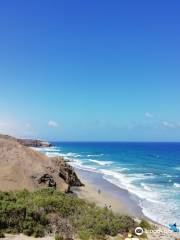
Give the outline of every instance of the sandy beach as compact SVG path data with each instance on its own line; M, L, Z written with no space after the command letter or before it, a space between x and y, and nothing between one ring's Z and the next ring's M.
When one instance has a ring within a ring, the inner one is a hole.
M73 192L77 194L79 198L85 199L86 200L90 202L94 202L97 206L104 207L106 207L110 209L114 212L118 213L129 214L129 212L125 205L117 199L107 194L106 192L99 188L89 183L88 181L84 180L83 179L83 183L86 185L84 187L78 188L74 187L72 188Z
M85 185L84 187L76 188L72 188L73 192L80 198L84 199L88 201L93 202L97 205L101 207L106 207L111 208L113 212L117 213L130 215L134 217L137 221L140 221L140 219L146 219L154 225L155 229L155 230L150 232L146 232L147 236L149 240L179 240L180 238L180 233L175 233L171 232L168 228L152 221L144 216L139 207L132 201L129 201L132 199L128 199L129 195L124 196L127 201L129 205L125 204L124 199L124 197L122 201L118 196L118 195L115 196L114 194L110 195L103 187L98 184L98 180L95 184L89 181L87 176L88 176L87 171L83 171L78 169L76 169L76 171L81 180ZM119 193L122 194L125 192L123 190L119 189Z
M102 207L107 207L111 209L115 212L117 213L126 214L139 219L145 218L145 217L142 212L142 210L138 205L135 198L130 194L127 190L121 189L105 180L104 180L100 174L98 174L82 170L75 168L75 170L77 174L80 179L85 185L84 187L76 188L72 188L73 192L75 192L78 196L79 197L95 203L99 206Z
M86 200L92 202L101 207L106 207L110 208L114 212L122 214L130 214L128 208L120 200L109 195L102 189L101 190L94 185L90 183L86 180L81 178L83 177L81 175L80 179L84 182L85 186L80 188L74 187L72 189L74 193L78 195L78 197ZM180 233L173 233L169 231L166 227L155 224L156 228L154 232L151 232L147 233L148 240L179 240L180 238ZM54 236L48 236L41 238L39 238L29 237L22 234L16 235L7 234L5 239L10 240L54 240ZM136 218L137 222L140 219ZM113 239L117 239L115 238L110 238Z
M172 233L168 228L155 223L154 223L146 217L144 215L141 208L138 204L136 196L132 194L126 190L119 187L103 178L102 174L95 172L84 170L74 167L73 168L65 162L64 162L63 158L58 159L50 158L40 153L31 149L25 147L16 142L16 140L6 137L1 136L1 152L0 156L3 164L5 156L7 160L6 166L9 164L13 164L19 168L20 166L24 167L24 164L19 164L23 161L24 163L26 160L26 169L32 168L30 169L33 171L33 165L29 166L29 161L31 164L32 158L36 163L36 168L38 163L44 169L44 164L51 167L51 169L56 166L55 163L59 163L58 167L61 171L61 176L63 177L62 173L65 172L69 183L73 185L69 185L70 189L76 195L80 198L94 203L98 206L103 208L107 208L111 210L115 213L132 216L138 223L143 219L149 220L155 227L154 231L146 232L149 240L176 240L180 238L180 233ZM55 236L48 236L41 238L28 237L22 234L17 235L7 234L5 239L10 240L33 240L31 239L53 240ZM26 187L30 185L26 185L20 184L21 188L23 187L28 188ZM31 178L27 178L27 180L31 181ZM57 173L54 169L53 174ZM76 183L82 183L84 184L73 184ZM16 155L16 158L12 157L12 156ZM57 160L59 162L51 162ZM8 172L4 172L8 176ZM6 178L2 179L7 180L7 176ZM34 175L34 172L30 173ZM116 239L111 237L110 239Z

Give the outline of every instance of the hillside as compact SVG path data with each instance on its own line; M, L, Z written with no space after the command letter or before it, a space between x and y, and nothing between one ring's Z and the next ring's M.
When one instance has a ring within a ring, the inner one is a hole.
M47 188L32 192L26 190L15 192L0 192L0 232L2 237L6 233L13 233L15 234L22 233L29 236L42 237L55 234L58 236L54 239L61 240L70 240L79 239L83 240L94 239L98 240L103 239L111 239L106 236L115 236L120 234L123 238L119 237L120 240L125 238L122 236L127 236L128 232L133 232L138 225L131 217L119 215L116 215L108 209L96 207L93 203L89 203L70 194L65 194L55 190Z
M62 239L67 240L80 239L84 240L93 239L116 239L112 237L118 236L118 239L124 239L130 231L133 234L134 229L139 225L133 218L126 216L113 213L110 209L97 207L94 203L90 203L78 198L72 194L64 194L69 192L71 186L83 186L72 167L65 162L63 158L58 157L54 158L50 158L26 146L27 142L21 141L12 137L4 135L0 135L0 223L0 238L8 233L15 234L22 233L29 236L39 237L56 235L55 239ZM20 236L24 239L24 235L6 235L8 239L14 238L18 240ZM147 223L146 226L150 227Z
M18 190L25 189L32 190L46 186L55 188L63 192L68 191L70 186L80 186L82 185L71 166L64 162L63 158L49 158L46 156L29 148L18 142L19 141L12 137L4 135L0 135L0 190L3 191L14 190Z

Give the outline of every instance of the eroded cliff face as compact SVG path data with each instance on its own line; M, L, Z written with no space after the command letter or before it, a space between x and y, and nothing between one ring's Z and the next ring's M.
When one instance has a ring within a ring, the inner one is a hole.
M65 162L62 158L50 158L39 152L33 150L27 147L20 141L8 136L0 135L0 190L4 191L13 190L25 189L32 190L43 187L51 187L56 188L63 192L68 192L71 186L81 186L83 185L78 178L72 167Z
M84 186L84 184L82 184L77 175L72 166L71 166L66 162L65 162L63 158L59 157L55 157L57 158L53 158L53 160L58 167L58 174L60 178L64 179L65 182L71 186Z
M48 142L40 140L26 139L17 139L18 142L23 145L29 147L50 147L53 145Z
M84 186L84 184L82 184L74 170L70 165L65 162L63 158L59 157L52 157L54 158L50 158L51 164L50 163L47 167L46 165L46 173L38 173L37 175L33 175L32 177L35 181L37 186L37 182L41 187L47 186L45 187L52 187L57 188L58 186L59 179L63 180L67 186L67 187L65 190L65 192L69 192L71 187L77 186L76 187Z

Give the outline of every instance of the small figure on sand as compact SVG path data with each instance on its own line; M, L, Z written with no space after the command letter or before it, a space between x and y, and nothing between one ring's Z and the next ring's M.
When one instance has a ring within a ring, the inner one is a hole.
M99 188L98 190L98 194L101 194L101 190Z

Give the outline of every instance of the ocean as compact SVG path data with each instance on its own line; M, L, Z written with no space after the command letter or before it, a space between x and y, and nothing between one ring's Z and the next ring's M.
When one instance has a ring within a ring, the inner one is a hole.
M142 209L143 214L149 218L161 224L166 225L177 223L180 227L180 143L141 143L119 142L54 142L52 148L43 148L39 150L50 156L63 156L65 159L70 160L70 164L76 168L88 171L89 173L94 172L102 175L103 179L113 184L122 189L129 190L127 191L136 197L137 203Z

